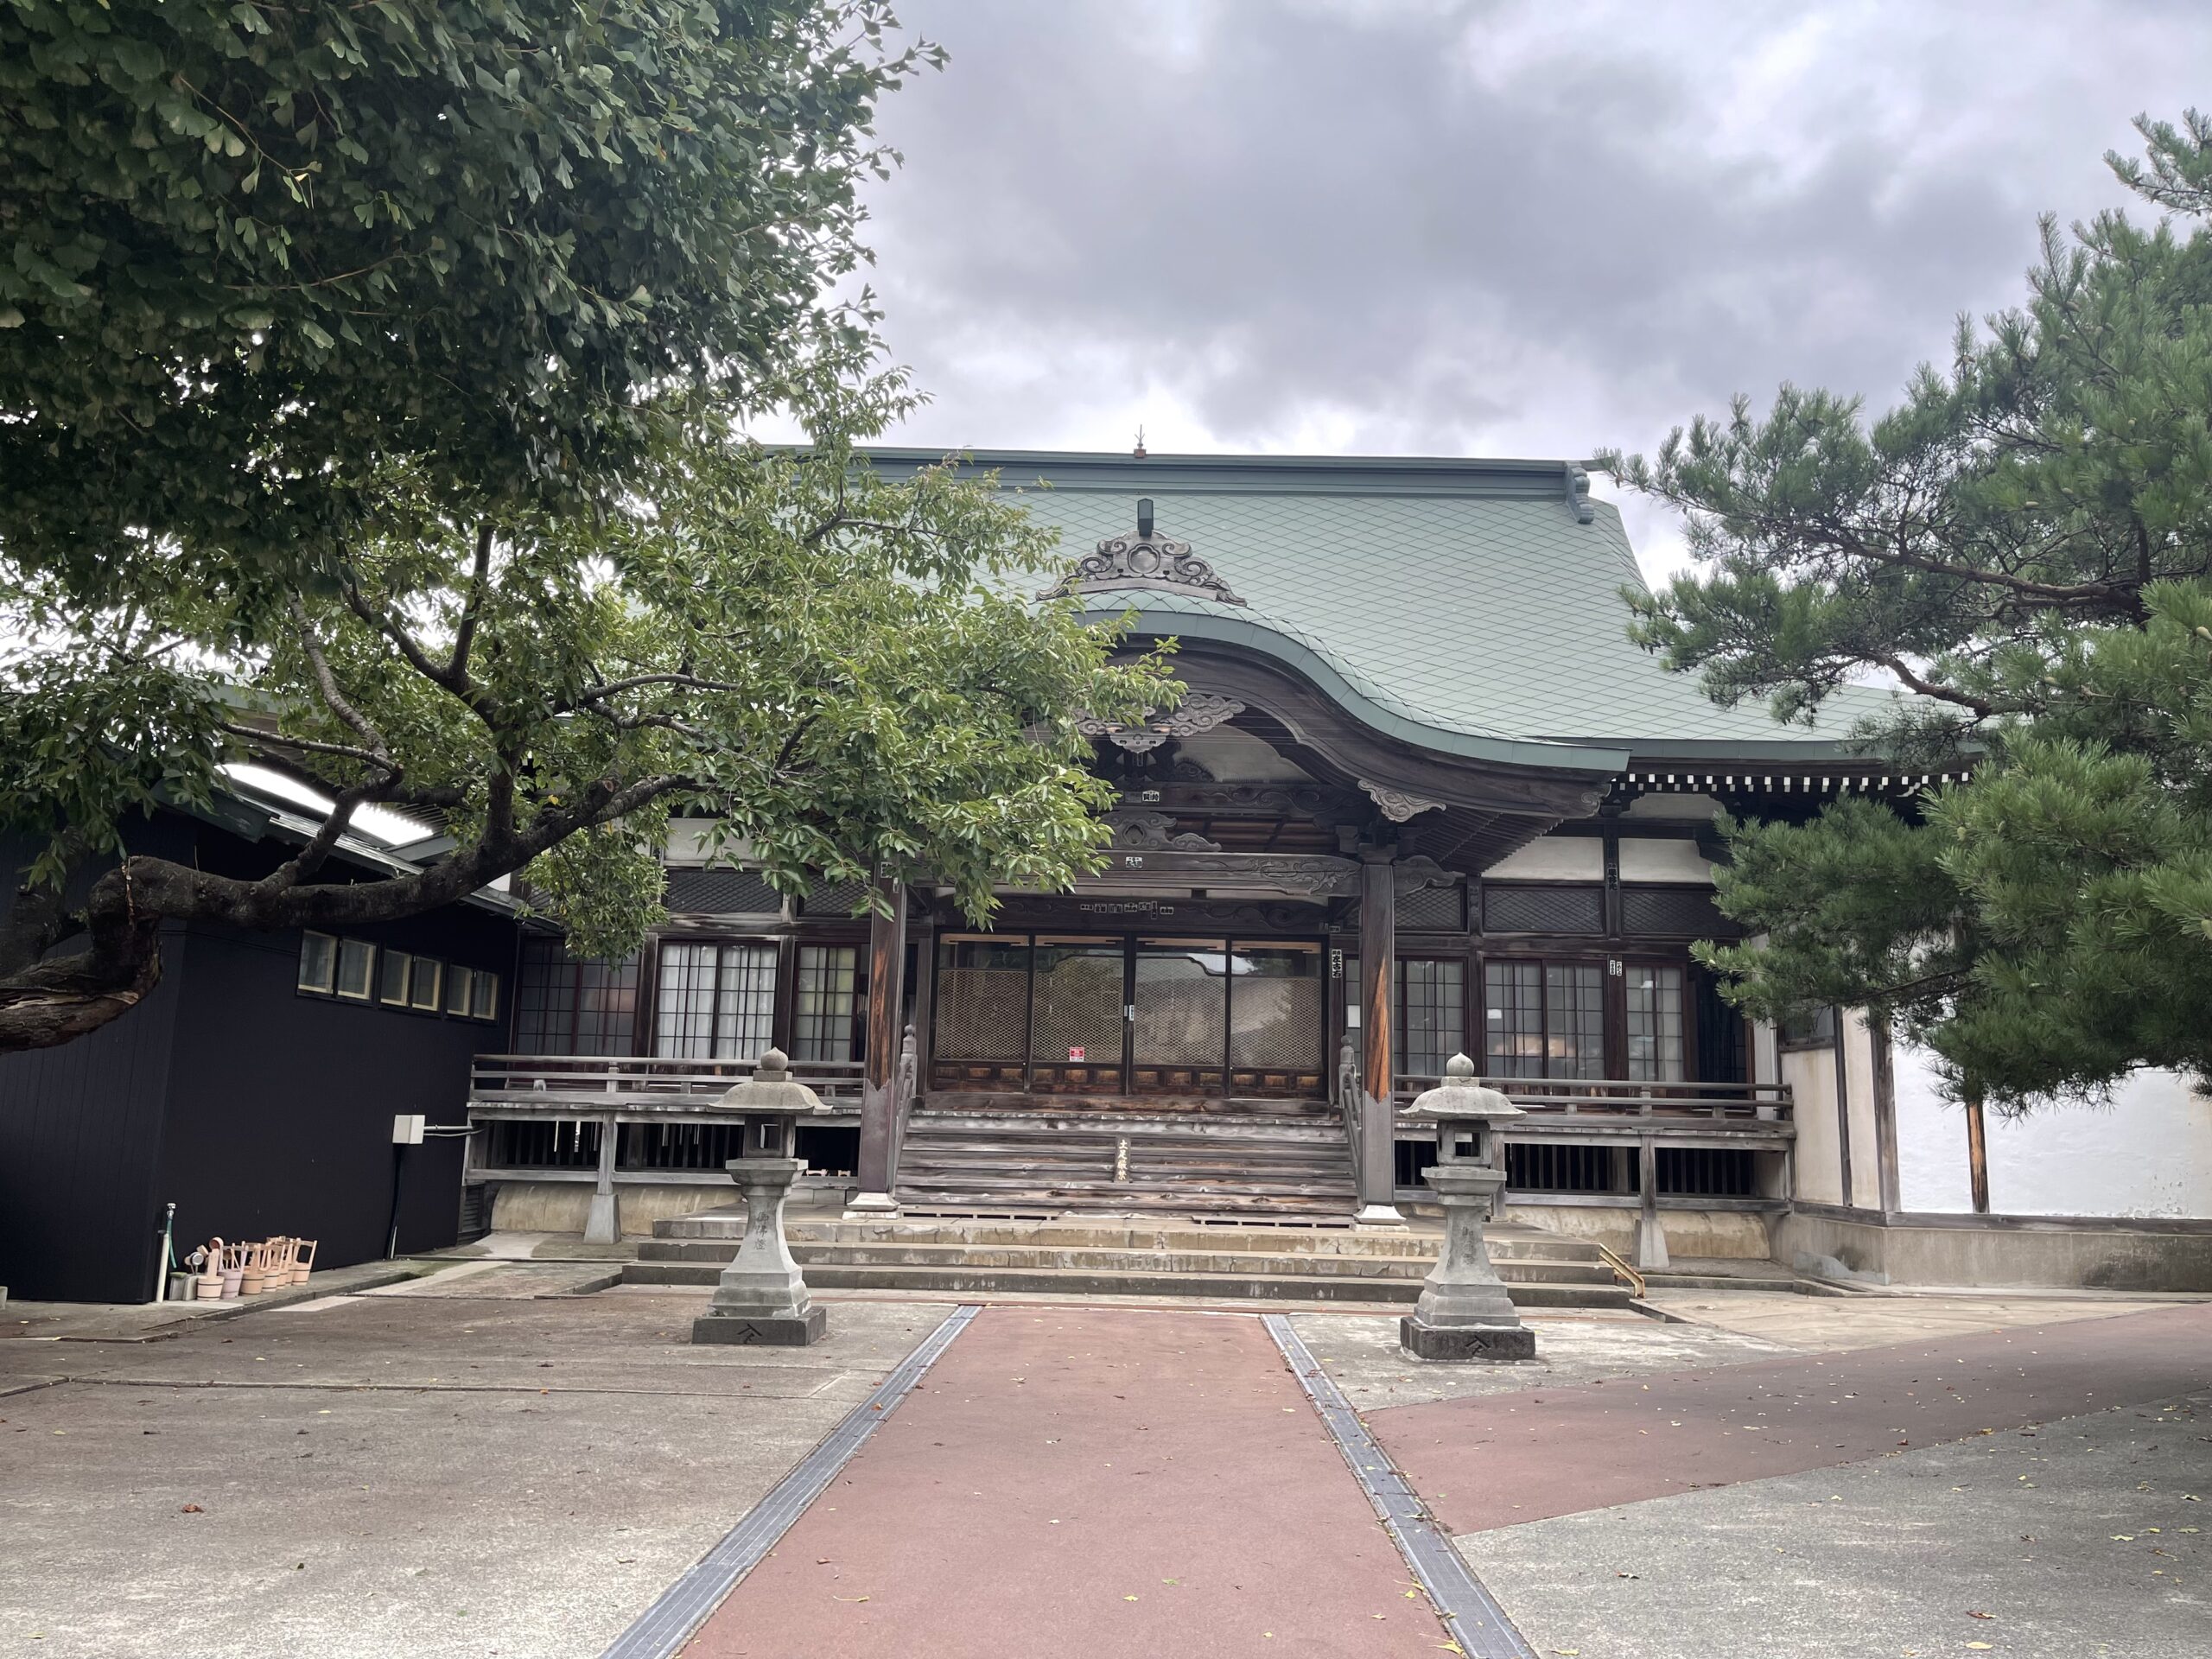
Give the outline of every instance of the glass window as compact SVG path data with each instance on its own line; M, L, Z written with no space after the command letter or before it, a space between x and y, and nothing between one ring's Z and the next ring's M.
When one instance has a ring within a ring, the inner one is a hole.
M499 975L478 969L472 976L468 1013L471 1017L479 1020L492 1021L498 1018Z
M1681 971L1676 968L1629 964L1624 974L1627 1077L1635 1081L1681 1081L1683 1077L1684 1039Z
M378 1001L390 1006L404 1006L408 1000L411 957L406 953L387 949L382 952L378 981Z
M336 994L341 997L365 1001L370 998L376 951L373 946L364 941L348 938L340 941L338 946L335 982Z
M663 945L656 1030L656 1052L670 1057L753 1058L771 1045L776 969L776 946L763 941L723 944L667 943Z
M1597 964L1552 963L1545 965L1547 1075L1555 1078L1602 1078L1605 1075L1604 970Z
M636 1052L634 1027L639 967L637 957L619 960L573 958L559 938L531 938L523 943L515 1041L522 1053L541 1055L625 1056ZM482 976L489 980L487 1008L480 1017L496 1018L498 976Z
M303 931L296 986L301 990L327 994L334 991L335 984L337 940L333 936L312 931Z
M792 1058L799 1060L849 1061L855 1058L855 1020L857 1001L857 948L853 946L800 945L798 954L792 1033Z
M444 1012L449 1016L465 1017L468 1016L475 970L456 965L450 969L447 980Z
M1448 1060L1462 1048L1465 965L1461 958L1401 958L1397 963L1395 1062L1398 1071L1416 1076L1440 1076Z
M412 961L409 1005L415 1009L435 1012L439 1008L444 965L435 959L416 957Z
M1598 963L1493 960L1484 964L1486 1072L1492 1077L1567 1079L1602 1078L1605 1074L1604 972Z
M1541 1077L1546 1075L1542 1001L1543 982L1541 964L1533 961L1493 960L1484 963L1484 1033L1486 1075L1501 1077Z

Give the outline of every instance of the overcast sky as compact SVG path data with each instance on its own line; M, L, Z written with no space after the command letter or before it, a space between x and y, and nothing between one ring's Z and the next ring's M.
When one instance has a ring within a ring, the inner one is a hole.
M1141 423L1151 450L1580 457L1607 445L1649 449L1674 423L1789 379L1891 399L1916 361L1946 354L1955 317L2014 302L2043 211L2074 220L2120 200L2101 154L2133 144L2130 118L2212 104L2212 7L2201 0L1873 3L1471 3L1407 0L902 0L908 29L948 48L951 64L888 99L880 125L907 164L870 197L887 339L936 401L895 438L924 445L1126 450ZM1648 569L1680 556L1671 525L1624 501Z

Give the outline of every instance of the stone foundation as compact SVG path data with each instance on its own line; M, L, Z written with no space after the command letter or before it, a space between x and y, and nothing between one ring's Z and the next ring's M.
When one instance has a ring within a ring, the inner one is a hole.
M1419 1360L1452 1363L1502 1363L1535 1359L1535 1332L1527 1325L1443 1327L1428 1325L1411 1314L1401 1319L1401 1344L1408 1356Z
M705 1315L695 1320L692 1339L694 1344L781 1346L806 1346L821 1338L826 1331L826 1311L819 1305L810 1306L804 1316L793 1318L753 1315Z

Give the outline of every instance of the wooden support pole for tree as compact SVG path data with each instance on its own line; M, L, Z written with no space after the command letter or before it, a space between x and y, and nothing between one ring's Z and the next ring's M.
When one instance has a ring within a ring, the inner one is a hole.
M1967 1094L1963 1102L1967 1131L1967 1143L1973 1209L1976 1214L1989 1214L1990 1203L1985 1131L1983 1096L1978 1089Z

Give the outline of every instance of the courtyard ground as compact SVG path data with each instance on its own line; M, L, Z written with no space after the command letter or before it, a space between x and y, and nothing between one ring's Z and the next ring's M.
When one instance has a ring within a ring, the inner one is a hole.
M733 1530L758 1536L772 1492L798 1518L681 1648L693 1656L1413 1655L1446 1652L1448 1633L1308 1394L1341 1392L1518 1633L1476 1631L1469 1650L1618 1659L1718 1653L2184 1656L2212 1651L2202 1521L2212 1499L2212 1306L2107 1299L1796 1296L1698 1290L1658 1299L1681 1322L1589 1314L1540 1319L1537 1364L1496 1369L1419 1366L1396 1353L1395 1313L1071 1305L998 1298L963 1321L908 1395L878 1390L956 1309L942 1301L830 1297L830 1337L805 1351L694 1348L683 1339L704 1293L610 1289L592 1262L505 1260L192 1323L1 1306L0 1424L0 1655L366 1659L366 1656L641 1656L670 1625L632 1627ZM810 1503L780 1483L828 1436L874 1431Z

